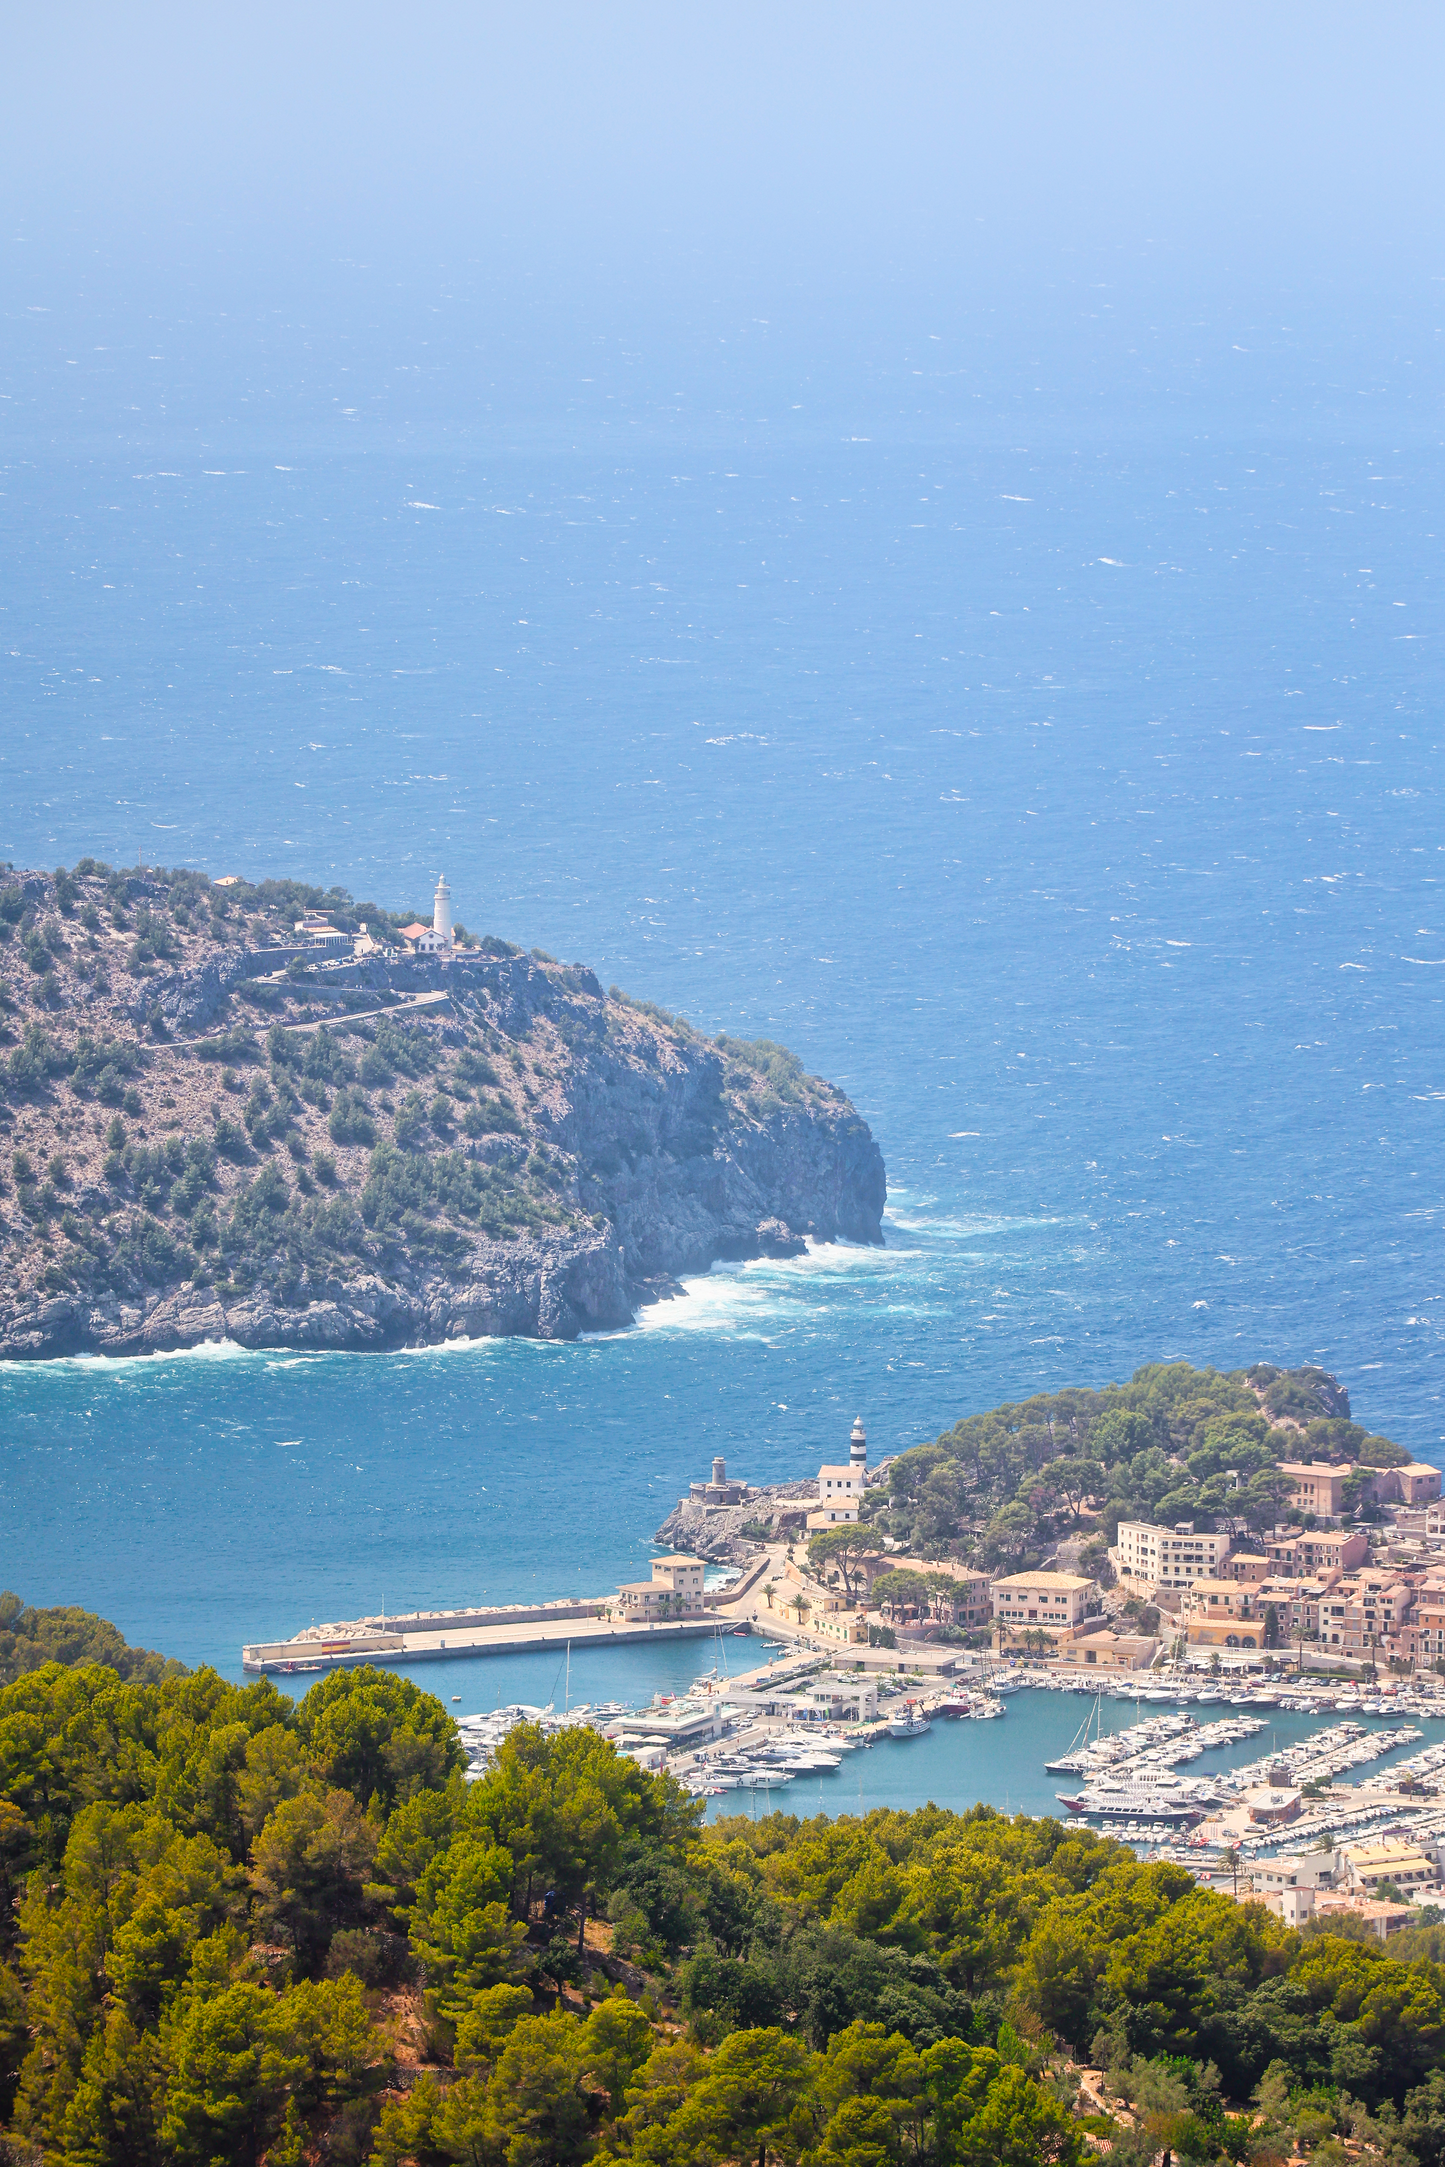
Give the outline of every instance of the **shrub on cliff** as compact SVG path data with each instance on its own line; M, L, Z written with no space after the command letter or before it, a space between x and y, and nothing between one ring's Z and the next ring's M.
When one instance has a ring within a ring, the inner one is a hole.
M328 1130L333 1141L343 1145L373 1145L376 1140L375 1124L365 1100L357 1091L344 1088L338 1091L332 1105L328 1121Z

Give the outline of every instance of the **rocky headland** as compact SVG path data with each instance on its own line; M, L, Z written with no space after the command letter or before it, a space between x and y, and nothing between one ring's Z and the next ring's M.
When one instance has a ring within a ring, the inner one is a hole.
M463 932L447 956L399 953L396 932L412 916L286 881L214 883L192 870L118 872L87 859L72 871L0 874L0 1358L132 1354L226 1339L250 1347L369 1349L500 1334L559 1339L618 1326L716 1261L800 1254L809 1240L880 1243L886 1174L877 1144L847 1098L771 1042L707 1037L683 1020L601 985L590 969ZM293 930L308 907L348 938L326 950ZM357 956L352 937L368 925L372 952Z
M802 1535L809 1513L818 1503L819 1485L815 1478L779 1484L748 1486L743 1500L733 1504L711 1504L682 1497L652 1536L655 1544L722 1563L742 1563L755 1552L759 1544Z

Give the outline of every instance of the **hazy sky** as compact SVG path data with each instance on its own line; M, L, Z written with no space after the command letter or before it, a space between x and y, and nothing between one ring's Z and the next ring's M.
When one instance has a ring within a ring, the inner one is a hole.
M1206 7L846 5L370 5L64 5L7 9L3 159L7 216L15 231L90 228L107 241L161 247L180 234L276 247L487 248L492 242L637 272L661 252L716 251L725 262L807 277L820 261L836 277L973 252L977 222L1039 260L1069 248L1152 247L1266 266L1291 251L1365 270L1376 255L1438 257L1444 156L1439 122L1445 18L1438 6L1214 4Z
M762 327L778 342L867 342L903 323L918 339L1001 309L1013 326L1067 316L1084 338L1092 315L1124 309L1145 333L1153 310L1186 322L1194 306L1263 309L1265 321L1323 307L1345 339L1431 341L1442 310L1445 132L1439 125L1445 14L1437 5L997 5L420 5L65 5L7 9L0 134L8 319L50 312L55 339L118 335L116 309L286 314L383 335L387 314L466 307L493 343L583 367L588 335L646 344L658 379L699 363L698 341Z

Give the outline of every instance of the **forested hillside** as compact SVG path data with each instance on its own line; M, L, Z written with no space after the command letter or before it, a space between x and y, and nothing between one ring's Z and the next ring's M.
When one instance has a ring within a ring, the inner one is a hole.
M1384 1468L1409 1461L1409 1452L1351 1420L1348 1393L1329 1372L1312 1367L1286 1371L1266 1362L1228 1374L1180 1363L1145 1365L1125 1385L1067 1389L964 1418L934 1441L912 1448L891 1463L887 1485L868 1494L861 1517L877 1533L895 1536L915 1555L960 1556L990 1570L1034 1561L1044 1544L1080 1527L1085 1498L1098 1502L1089 1524L1095 1565L1125 1518L1172 1524L1185 1518L1208 1530L1225 1515L1259 1531L1275 1524L1292 1484L1279 1473L1280 1462L1303 1458Z
M101 1664L48 1664L0 1690L0 2107L10 2159L66 2167L297 2167L304 2161L578 2167L590 2159L741 2167L1078 2166L1104 2142L1130 2167L1170 2150L1189 2162L1282 2161L1301 2137L1324 2167L1342 2167L1346 2130L1389 2167L1445 2161L1445 1979L1434 1927L1383 1948L1333 1934L1303 1936L1086 1832L986 1810L699 1825L699 1806L589 1732L513 1732L485 1780L466 1786L447 1712L409 1682L370 1668L326 1676L297 1704L265 1682L237 1688L209 1672L146 1683ZM1112 2111L1083 2113L1066 2060L1089 2054L1108 2067Z

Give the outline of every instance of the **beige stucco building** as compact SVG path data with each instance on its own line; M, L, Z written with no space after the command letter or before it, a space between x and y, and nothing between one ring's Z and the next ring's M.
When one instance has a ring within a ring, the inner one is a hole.
M1217 1577L1231 1550L1231 1537L1224 1533L1199 1533L1145 1523L1120 1522L1116 1544L1107 1553L1121 1581L1152 1587L1185 1588L1202 1578Z
M658 1622L664 1619L701 1617L705 1615L703 1561L686 1554L653 1559L651 1577L648 1581L622 1585L618 1593L618 1608L624 1617L641 1622Z

